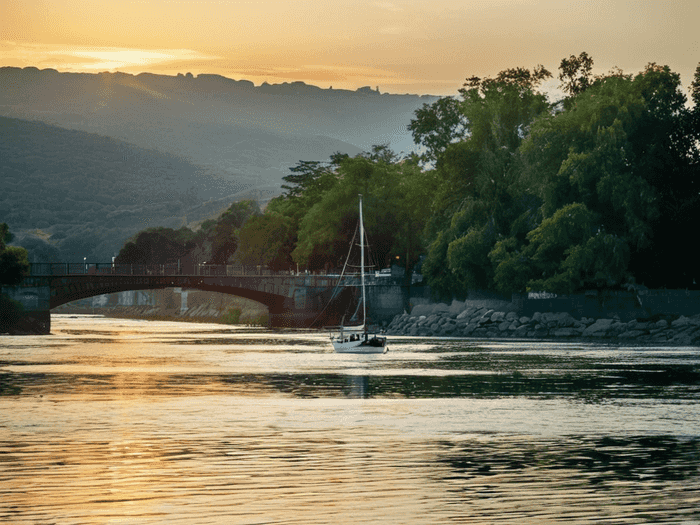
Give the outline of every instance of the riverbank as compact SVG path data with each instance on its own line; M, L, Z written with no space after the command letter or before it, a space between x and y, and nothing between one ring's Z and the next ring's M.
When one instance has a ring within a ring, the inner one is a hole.
M464 337L494 339L579 340L590 340L600 342L616 342L628 344L663 344L700 346L700 314L688 317L681 315L655 315L651 317L623 321L617 316L595 319L585 317L578 319L566 312L537 312L531 316L518 316L513 305L504 301L454 301L450 306L444 303L417 305L408 313L395 316L386 329L387 335Z
M568 341L583 340L600 342L647 345L700 346L700 315L657 314L650 317L622 320L616 315L598 318L583 317L577 318L566 312L536 312L531 316L518 315L516 306L509 302L494 300L468 300L464 302L418 304L410 312L395 316L385 329L388 335L415 336L438 336L492 339L557 340ZM201 293L190 295L189 308L176 308L172 301L156 301L160 304L91 307L68 305L54 309L54 313L96 314L117 318L268 326L267 309L257 303L236 297Z

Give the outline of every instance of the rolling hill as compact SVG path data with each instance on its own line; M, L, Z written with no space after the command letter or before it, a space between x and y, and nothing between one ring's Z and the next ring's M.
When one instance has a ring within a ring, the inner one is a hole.
M132 75L120 73L81 74L24 68L1 67L0 80L0 222L7 222L17 237L15 242L29 248L32 260L83 260L109 260L133 233L150 226L178 227L215 216L234 201L251 197L262 203L281 192L281 180L299 160L327 160L335 151L354 155L376 144L389 144L397 153L414 147L406 127L417 108L436 99L428 96L382 94L368 87L355 91L322 89L299 82L256 86L246 80L234 80L216 75Z

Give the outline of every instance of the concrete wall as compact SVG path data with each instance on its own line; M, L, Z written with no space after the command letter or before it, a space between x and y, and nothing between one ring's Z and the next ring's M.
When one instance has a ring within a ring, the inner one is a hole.
M531 316L536 312L567 312L575 317L606 318L616 315L623 320L629 320L650 317L657 315L679 315L692 316L700 313L700 291L678 290L643 290L638 292L630 291L590 291L580 294L563 295L549 298L546 294L538 297L530 297L526 294L514 294L512 301L521 315Z
M367 303L370 318L373 323L387 323L391 321L393 317L404 312L408 306L409 294L408 288L393 284L383 285L380 284L366 287Z

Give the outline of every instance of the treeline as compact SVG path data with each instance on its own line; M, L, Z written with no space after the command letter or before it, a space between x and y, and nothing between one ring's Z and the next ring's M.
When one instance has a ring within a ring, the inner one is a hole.
M250 218L261 213L256 201L246 200L234 203L215 220L211 219L204 221L196 232L187 227L176 229L163 227L149 228L136 234L126 242L115 259L116 264L144 264L148 265L183 264L212 264L221 265L229 263L238 248L238 231Z
M363 194L366 226L378 265L397 264L406 268L407 280L417 264L434 293L444 297L465 297L470 289L493 290L504 294L529 290L568 293L578 290L638 286L679 288L694 287L700 279L692 235L700 221L700 65L690 89L691 107L677 75L665 66L651 64L635 76L618 70L599 76L592 75L593 59L583 53L561 60L558 76L566 97L552 102L540 87L552 74L543 67L506 69L493 78L468 78L458 98L442 98L417 110L408 128L422 153L400 158L384 145L355 156L334 154L328 162L301 161L285 179L284 194L270 201L263 214L251 213L234 232L235 250L219 251L231 262L267 265L275 269L333 270L342 266L357 223L357 194Z

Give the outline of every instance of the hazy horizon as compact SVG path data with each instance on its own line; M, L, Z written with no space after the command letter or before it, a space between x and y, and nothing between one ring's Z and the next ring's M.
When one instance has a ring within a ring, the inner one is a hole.
M317 87L354 90L364 86L379 87L380 92L402 94L456 95L465 78L474 75L484 77L512 67L533 67L540 63L555 74L561 59L585 51L595 60L594 74L604 73L616 66L629 73L639 72L650 62L662 63L681 75L684 87L689 86L700 57L700 41L696 27L700 14L698 2L662 0L653 3L634 0L591 1L513 0L466 1L462 0L326 0L268 0L254 3L238 0L108 2L93 0L65 0L48 3L38 0L7 0L0 24L0 66L50 68L66 72L120 71L133 74L144 72L169 75L206 73L253 81L256 85L301 81ZM554 79L546 89L552 89L559 83Z

